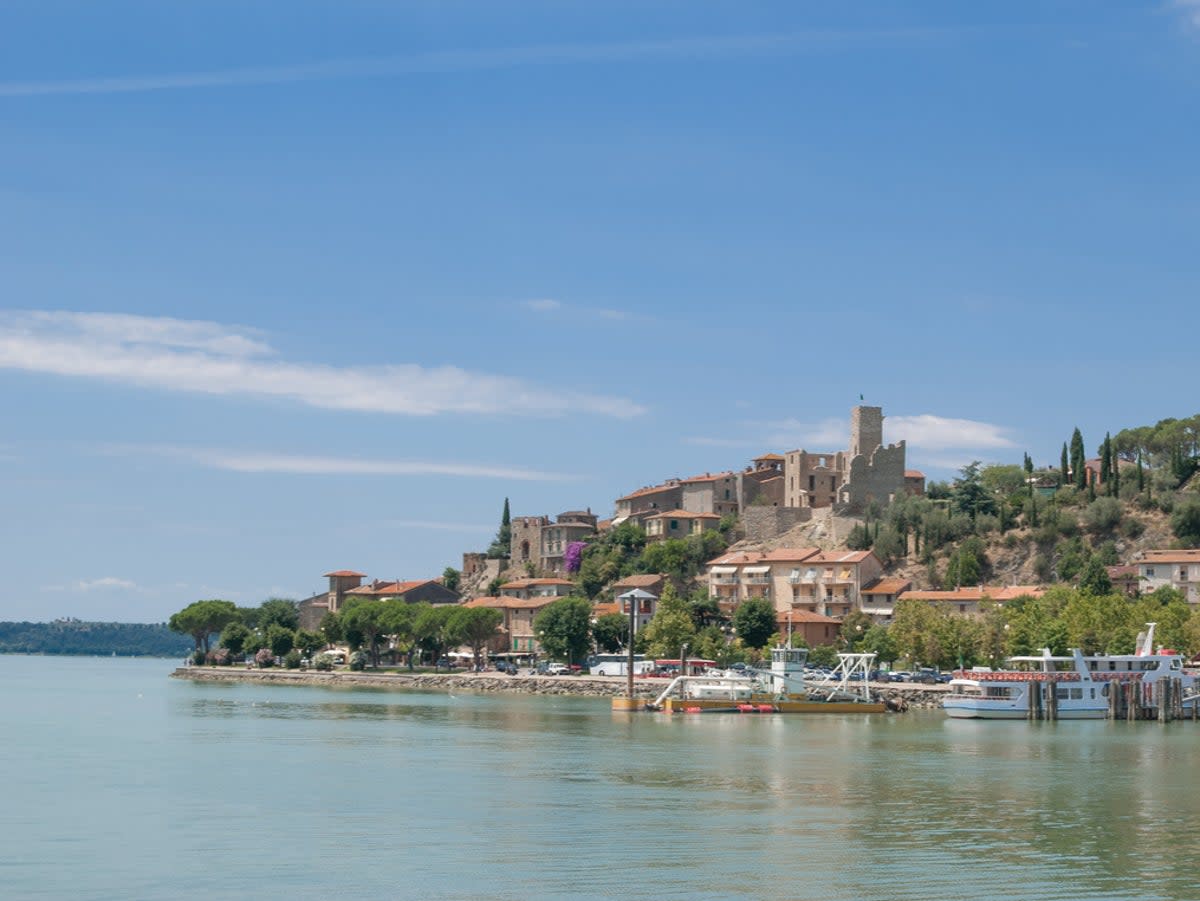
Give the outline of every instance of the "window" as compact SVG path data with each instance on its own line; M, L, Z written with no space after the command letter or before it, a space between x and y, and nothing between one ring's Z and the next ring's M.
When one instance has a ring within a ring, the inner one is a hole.
M809 479L809 491L811 492L815 490L815 476L810 474Z
M670 522L670 530L677 530L679 526L678 525L678 520L672 519Z
M1155 571L1154 567L1146 567L1145 573L1146 577L1151 578L1155 578Z

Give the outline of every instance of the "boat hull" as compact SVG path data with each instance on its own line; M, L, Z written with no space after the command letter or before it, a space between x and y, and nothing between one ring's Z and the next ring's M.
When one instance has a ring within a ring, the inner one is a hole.
M943 707L945 714L952 718L971 719L1022 720L1028 718L1028 707L1015 707L1010 705L1000 706L988 706L984 704L965 702L944 702ZM1057 720L1093 720L1106 718L1108 711L1107 707L1083 708L1073 708L1059 707L1057 714Z
M816 714L859 713L886 713L886 706L881 702L858 702L836 701L826 702L803 700L779 700L771 698L752 699L744 702L725 699L690 699L668 698L663 702L662 711L669 713L703 712L809 713ZM745 707L755 708L746 712Z

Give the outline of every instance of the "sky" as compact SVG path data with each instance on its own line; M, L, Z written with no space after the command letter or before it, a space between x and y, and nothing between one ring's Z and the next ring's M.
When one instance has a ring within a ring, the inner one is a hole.
M0 619L161 621L196 598L308 597L325 587L321 573L348 567L385 580L431 578L491 541L506 496L516 516L586 508L610 516L615 497L667 478L740 467L762 451L843 449L858 398L885 409L885 440L907 440L909 465L944 480L969 461L1053 463L1076 425L1093 451L1106 432L1194 413L1200 215L1200 0L995 2L625 0L336 0L9 0L0 7L0 434L1 559L9 573Z

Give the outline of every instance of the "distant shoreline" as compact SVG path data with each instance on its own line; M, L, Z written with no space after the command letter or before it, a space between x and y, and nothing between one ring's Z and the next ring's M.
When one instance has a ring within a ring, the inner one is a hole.
M176 668L169 677L198 682L261 683L339 688L371 688L396 691L444 691L455 690L472 692L592 697L616 697L625 695L626 681L621 677L585 676L509 676L499 673L415 674L337 671L326 672L226 667L193 666ZM876 692L883 698L903 698L913 708L939 707L945 686L900 686L889 684ZM653 699L667 686L666 680L636 680L635 693L638 698Z

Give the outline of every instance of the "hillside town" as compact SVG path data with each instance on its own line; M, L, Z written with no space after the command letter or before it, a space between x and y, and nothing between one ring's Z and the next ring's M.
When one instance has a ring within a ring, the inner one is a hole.
M1149 548L1127 521L1120 533L1119 473L1132 493L1135 467L1140 499L1149 491L1141 460L1118 459L1106 437L1103 458L1085 459L1081 446L1064 447L1060 470L1004 467L1007 484L984 491L975 464L952 486L926 486L925 474L907 467L905 441L885 444L882 408L856 405L850 412L850 444L846 450L765 452L738 471L709 472L638 488L614 500L611 515L602 517L590 510L510 515L507 499L496 541L489 548L464 551L460 568L410 581L386 581L352 569L326 571L329 589L297 603L299 628L316 632L350 605L384 601L495 610L497 626L484 642L453 649L455 656L530 661L547 656L538 616L563 598L586 599L592 623L613 615L633 624L635 642L653 623L664 598L689 598L698 622L717 628L731 644L738 611L750 604L770 611L774 634L813 647L846 645L874 626L891 627L901 607L917 602L943 616L979 623L992 611L1042 597L1056 585L1078 585L1091 578L1090 588L1134 599L1164 589L1175 590L1191 609L1200 604L1200 552L1173 541ZM994 558L1026 545L1044 550L1005 572ZM971 492L980 492L967 516L956 509ZM1092 549L1080 530L1097 538L1116 536ZM1096 529L1089 519L1108 516ZM920 504L920 517L905 509Z

